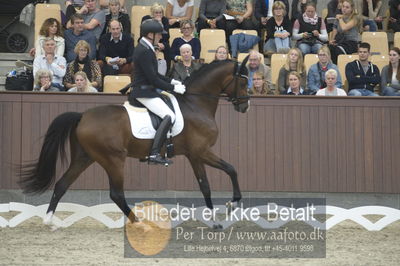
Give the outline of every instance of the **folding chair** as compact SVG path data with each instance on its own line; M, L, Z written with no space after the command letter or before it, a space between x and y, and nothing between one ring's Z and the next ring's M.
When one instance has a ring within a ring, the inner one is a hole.
M394 35L394 47L396 47L400 48L400 32L396 32Z
M371 53L372 55L376 54L381 55L388 55L389 52L387 32L363 32L362 35L362 42L366 42L370 44L371 46Z
M338 56L338 68L341 75L343 85L343 89L347 91L346 92L348 91L348 84L345 72L345 70L347 63L351 62L360 58L359 57L358 55L343 55L343 54Z
M277 86L279 76L279 72L282 67L285 63L286 62L287 54L272 54L271 59L271 80L275 87Z
M304 63L306 70L307 74L309 69L310 69L311 65L315 64L320 61L319 60L319 59L317 54L306 54L304 58Z
M170 28L169 31L170 38L169 41L170 46L172 46L172 44L175 38L183 37L182 36L182 34L179 28Z
M129 76L122 76L112 75L108 75L104 77L103 92L106 93L119 93L119 90L123 88L130 83L131 83L131 77Z
M224 46L226 45L225 38L225 31L220 29L202 29L200 34L201 50L200 58L204 59L204 63L209 63L214 60L215 53L216 49L220 46Z
M135 45L137 45L137 42L140 36L140 29L141 21L144 16L152 14L151 13L150 8L152 7L148 6L142 6L134 5L136 6L132 6L131 13L131 32L133 35L133 37Z
M49 18L54 18L58 20L61 24L61 8L59 4L36 4L35 9L35 18L34 22L35 28L35 42L39 35L40 28L41 28L44 21Z

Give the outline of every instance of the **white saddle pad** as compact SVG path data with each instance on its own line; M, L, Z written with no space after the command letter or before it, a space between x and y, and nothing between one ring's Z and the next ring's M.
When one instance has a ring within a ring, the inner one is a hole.
M131 106L127 100L123 105L125 108L129 116L132 133L135 138L142 139L153 139L155 135L156 131L153 127L149 113L146 108L142 108ZM166 92L162 93L170 98L175 110L175 122L172 128L171 132L173 137L177 135L182 131L184 126L184 122L182 114L175 96ZM167 136L170 137L171 133L168 132Z

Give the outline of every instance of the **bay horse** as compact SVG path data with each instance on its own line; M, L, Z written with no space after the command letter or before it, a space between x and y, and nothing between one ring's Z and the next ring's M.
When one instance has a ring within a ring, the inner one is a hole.
M132 223L138 221L128 205L124 195L124 165L127 157L144 158L148 155L153 140L138 139L132 136L128 114L122 105L105 105L92 108L83 113L69 112L61 114L54 119L48 128L38 160L32 164L22 166L19 183L24 192L32 194L42 193L55 182L56 164L59 153L62 161L66 159L65 144L69 138L70 144L70 163L68 168L56 184L44 221L50 223L59 201L66 191L85 169L96 161L104 168L108 175L110 187L110 197L130 220ZM236 61L216 61L205 65L195 72L185 83L187 90L184 95L176 95L184 118L184 130L172 140L175 150L175 154L186 156L191 165L208 208L213 209L210 188L205 169L206 165L222 170L230 177L233 189L233 197L230 203L236 205L242 197L235 168L220 158L212 152L211 147L216 143L218 132L215 116L220 96L223 92L233 104L236 111L246 112L249 106L249 98L247 90L247 70L246 66L247 56L240 67Z

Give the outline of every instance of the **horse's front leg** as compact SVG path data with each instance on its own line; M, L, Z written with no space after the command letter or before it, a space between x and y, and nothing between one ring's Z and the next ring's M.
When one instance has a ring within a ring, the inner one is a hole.
M192 166L194 173L199 184L199 186L205 200L206 205L214 214L213 209L213 204L211 198L211 192L207 176L205 169L204 164L200 158L192 158L188 157L189 160ZM213 229L222 229L222 225L218 223L218 222L215 216L214 219Z
M229 211L234 209L238 204L238 203L242 197L237 177L237 173L234 167L217 156L211 151L209 149L202 157L204 163L212 167L222 170L227 174L230 176L231 181L233 189L233 196L232 201L231 201L227 203L227 207Z

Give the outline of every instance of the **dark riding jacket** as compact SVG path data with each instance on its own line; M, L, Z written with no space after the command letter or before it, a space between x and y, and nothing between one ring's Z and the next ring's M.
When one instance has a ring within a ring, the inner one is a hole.
M173 91L174 87L171 83L171 78L165 77L158 73L158 66L157 59L155 53L149 45L142 39L140 39L139 43L134 51L133 58L134 65L133 76L132 92L130 94L129 99L138 98L152 98L160 96L157 93L155 88L168 91Z

